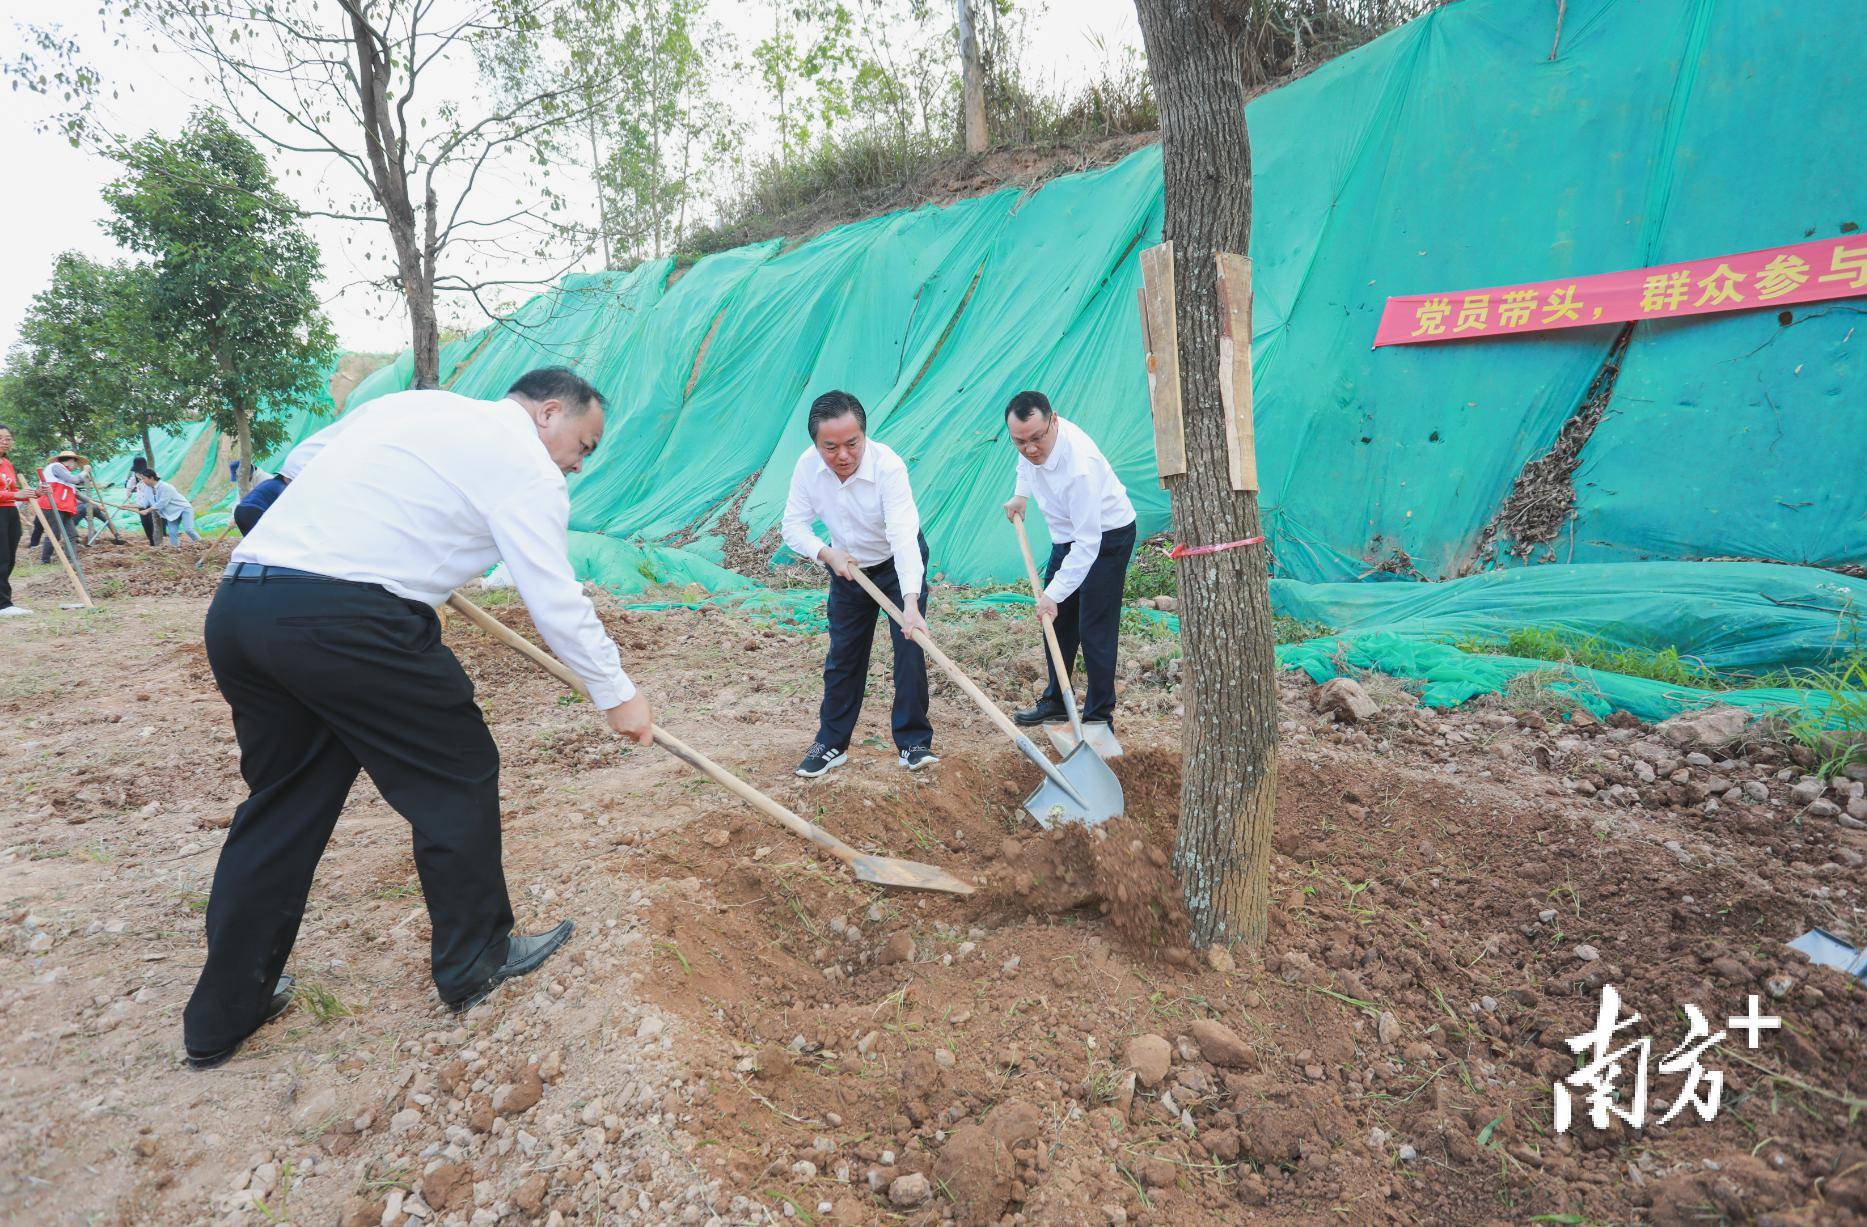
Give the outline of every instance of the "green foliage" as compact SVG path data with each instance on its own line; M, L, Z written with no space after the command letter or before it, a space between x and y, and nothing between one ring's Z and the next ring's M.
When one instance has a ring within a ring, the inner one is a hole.
M1470 639L1456 642L1453 646L1470 653L1500 655L1557 662L1700 689L1723 689L1755 682L1724 679L1716 672L1669 646L1659 649L1621 648L1592 637L1578 636L1544 628L1526 627L1510 630L1503 641Z
M97 459L106 456L139 434L200 410L199 399L188 375L191 356L153 326L150 317L152 271L145 266L100 263L69 251L56 259L51 283L33 299L0 380L0 419L10 422L19 438L19 459L30 464L66 446Z
M674 249L709 186L711 169L727 160L741 138L741 121L711 93L712 78L724 67L725 41L704 0L567 0L544 17L538 14L476 39L475 50L482 76L503 106L536 92L544 82L562 88L539 105L547 123L530 139L536 160L542 165L572 167L596 188L598 223L592 238L611 268Z
M113 214L107 228L123 245L154 257L147 314L152 328L202 359L193 371L218 427L239 441L244 476L250 473L252 456L282 441L282 416L314 405L322 394L322 375L335 347L314 288L321 272L318 249L302 226L297 209L278 189L263 155L213 111L197 110L179 137L147 136L124 152L125 175L104 190Z
M1757 683L1798 689L1822 701L1808 703L1786 718L1789 736L1813 751L1820 760L1819 773L1832 776L1850 763L1867 761L1867 651L1857 650L1828 667L1787 670L1764 678Z
M1322 624L1283 615L1273 615L1273 641L1277 644L1295 643L1334 634L1336 629Z
M1171 534L1160 534L1138 544L1132 556L1123 589L1123 601L1143 600L1164 596L1177 596L1176 562L1167 556L1166 549L1171 543Z
M687 237L682 255L695 256L778 235L807 234L836 222L912 205L949 190L938 178L970 162L965 153L956 33L949 5L917 0L858 0L855 6L857 49L821 53L820 59L837 65L784 80L785 98L776 99L780 71L795 55L775 47L776 63L761 77L776 105L789 116L801 89L817 102L806 130L779 122L790 137L772 157L742 166L737 192L720 203L718 222ZM975 8L984 77L988 135L995 146L1061 146L1049 170L1038 170L1029 179L1081 167L1084 145L1112 136L1153 131L1159 123L1145 64L1133 48L1117 52L1098 42L1101 66L1097 76L1072 93L1047 91L1031 82L1022 66L1024 15L1010 0L977 0ZM818 26L785 26L795 40Z

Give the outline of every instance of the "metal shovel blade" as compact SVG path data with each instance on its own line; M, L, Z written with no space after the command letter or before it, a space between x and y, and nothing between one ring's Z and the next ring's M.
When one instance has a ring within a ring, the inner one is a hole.
M919 862L863 854L859 854L846 862L859 880L879 886L966 895L973 893L974 887L945 870Z
M1122 756L1123 748L1107 722L1090 722L1083 726L1084 735L1090 745L1104 761ZM1059 754L1067 754L1075 748L1078 742L1073 730L1068 724L1045 724L1045 730L1052 744Z
M1094 827L1124 813L1123 793L1118 778L1089 745L1080 742L1055 768L1083 800L1082 805L1046 776L1023 805L1041 827L1048 829L1059 822L1074 822Z

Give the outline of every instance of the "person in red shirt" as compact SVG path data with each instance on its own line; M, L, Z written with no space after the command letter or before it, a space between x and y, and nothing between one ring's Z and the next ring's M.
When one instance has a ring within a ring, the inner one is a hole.
M16 471L9 458L13 437L9 427L0 423L0 617L14 617L28 615L31 611L13 604L10 579L21 538L21 521L18 505L21 489Z

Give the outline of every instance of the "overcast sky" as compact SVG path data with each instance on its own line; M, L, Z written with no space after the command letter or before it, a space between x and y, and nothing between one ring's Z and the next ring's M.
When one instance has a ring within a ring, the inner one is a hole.
M0 109L0 160L10 182L0 200L6 242L0 245L0 352L12 344L31 297L45 286L55 255L71 248L102 260L123 254L102 231L100 189L119 173L115 162L71 148L58 133L36 130L54 109L44 98L9 90ZM62 23L119 95L107 112L118 127L131 132L154 128L173 135L195 103L209 97L194 83L194 67L178 55L154 52L145 37L136 48L110 47L93 5L79 0L8 0L0 9L0 62L13 59L22 44L19 22ZM310 226L324 254L326 307L344 349L391 351L407 345L406 320L396 295L357 283L381 275L390 253L384 228L316 218ZM1094 74L1109 57L1141 45L1131 0L1049 0L1024 0L1020 7L1031 11L1026 66L1036 79L1067 88ZM313 207L329 199L321 186L355 177L332 159L267 151L288 192ZM769 20L769 5L712 0L715 14L748 45L765 34L748 19ZM443 319L473 326L483 321L468 299L442 298ZM750 82L722 81L719 89L741 109L758 106ZM749 139L753 152L763 149L769 137L755 131ZM556 269L522 268L510 275L544 276Z

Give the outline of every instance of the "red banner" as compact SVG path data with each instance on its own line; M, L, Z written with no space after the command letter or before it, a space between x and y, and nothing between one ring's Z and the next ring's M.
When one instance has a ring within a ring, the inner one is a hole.
M1489 337L1564 328L1780 306L1867 294L1867 234L1847 236L1683 263L1567 279L1465 291L1388 297L1374 343L1375 347Z

